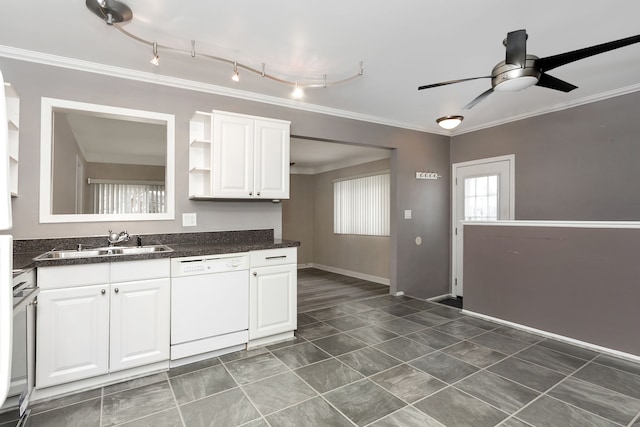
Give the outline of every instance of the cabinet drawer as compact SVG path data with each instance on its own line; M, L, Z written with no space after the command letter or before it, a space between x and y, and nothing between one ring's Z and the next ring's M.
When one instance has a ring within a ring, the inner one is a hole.
M170 277L170 258L159 259L132 261L114 262L110 263L110 282L113 283L129 281L143 280L161 278L166 278Z
M252 251L250 253L250 264L251 268L286 264L297 264L297 248L293 247L294 248L287 248Z
M104 284L109 282L109 263L98 263L94 264L89 264L62 266L44 267L37 268L38 285L43 290L73 287L89 285Z

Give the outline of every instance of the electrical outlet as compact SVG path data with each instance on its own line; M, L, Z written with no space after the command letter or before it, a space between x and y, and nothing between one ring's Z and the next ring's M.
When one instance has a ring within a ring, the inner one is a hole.
M195 227L197 224L197 214L195 213L183 213L182 218L182 226L185 227Z
M404 210L404 219L411 219L412 217L412 211L410 210Z

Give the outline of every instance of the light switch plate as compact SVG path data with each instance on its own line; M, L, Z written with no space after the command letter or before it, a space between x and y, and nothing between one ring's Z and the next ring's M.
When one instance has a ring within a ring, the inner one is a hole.
M182 218L182 223L183 227L193 227L197 226L197 213L183 213Z
M412 211L410 210L404 210L404 219L411 219L412 217Z

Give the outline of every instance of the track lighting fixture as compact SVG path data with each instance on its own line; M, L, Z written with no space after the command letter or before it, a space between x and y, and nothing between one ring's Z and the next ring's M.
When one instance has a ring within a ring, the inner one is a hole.
M234 62L234 72L233 70L232 80L235 82L239 82L239 74L237 66L237 62L235 60Z
M440 127L449 130L456 128L461 123L464 118L463 116L459 115L453 115L451 116L446 116L438 118L436 121Z
M121 27L118 23L130 21L133 17L131 9L125 4L117 0L85 0L87 7L109 25L112 26L125 36L137 42L153 47L153 57L151 61L154 65L159 66L158 48L173 53L189 55L196 58L195 40L191 40L191 49L187 50L158 44L133 34ZM295 85L293 96L300 99L303 95L303 88L324 88L349 82L363 75L363 63L360 61L357 73L342 79L332 80L327 80L327 74L306 79L288 79L280 75L276 76L266 72L266 66L263 61L261 69L257 69L230 59L198 52L197 57L233 65L234 71L231 79L235 82L239 81L239 68L275 82L291 86Z
M300 99L303 97L304 93L303 89L302 89L296 82L295 87L292 93L292 97L296 99Z
M153 58L150 60L151 64L156 65L154 66L159 66L159 60L158 51L158 47L156 42L153 42Z

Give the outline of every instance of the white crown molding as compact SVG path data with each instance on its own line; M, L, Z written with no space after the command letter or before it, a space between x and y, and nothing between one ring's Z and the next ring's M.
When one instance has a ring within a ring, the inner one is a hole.
M4 45L0 45L0 56L13 59L70 69L137 81L162 85L177 88L225 96L305 111L406 129L443 135L450 136L450 132L443 132L437 128L424 126L368 115L297 101L245 91L189 80L159 75L152 73L107 65L34 51L22 49Z
M513 116L500 120L490 122L452 132L450 136L455 136L473 132L497 126L542 115L567 109L620 96L640 91L640 84L636 84L630 86L581 98L568 102L559 104L549 107L543 108L519 115Z

